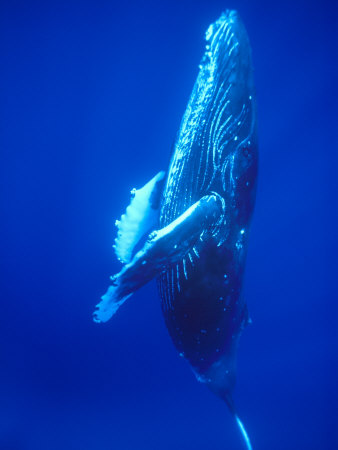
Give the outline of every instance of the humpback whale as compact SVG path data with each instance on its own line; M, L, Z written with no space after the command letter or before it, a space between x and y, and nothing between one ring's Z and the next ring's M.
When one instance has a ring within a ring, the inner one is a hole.
M159 173L141 189L132 189L132 200L120 220L116 221L117 233L114 246L116 255L123 265L119 273L111 277L111 284L94 311L94 322L106 322L135 291L153 278L157 279L164 319L172 340L180 355L189 362L198 380L206 385L227 404L235 419L248 449L252 448L249 438L234 406L232 396L236 375L236 356L239 338L249 319L246 303L241 295L250 225L255 199L258 155L255 93L250 45L246 31L236 11L226 11L207 29L205 51L199 66L199 72L178 132L168 170Z

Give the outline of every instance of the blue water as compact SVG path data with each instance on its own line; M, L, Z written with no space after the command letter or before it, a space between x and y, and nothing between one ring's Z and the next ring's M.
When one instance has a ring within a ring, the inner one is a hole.
M141 290L105 326L92 323L92 310L109 283L108 276L120 269L112 254L113 224L127 206L130 188L140 187L168 163L170 150L196 76L204 46L203 33L225 8L238 9L250 36L253 52L259 116L260 168L257 201L251 236L244 290L253 324L245 330L240 343L235 401L255 450L338 449L337 425L337 179L337 5L332 1L146 1L19 2L0 1L1 60L0 175L1 184L0 323L0 450L158 450L243 449L241 438L225 405L196 380L187 363L179 358L166 332L154 281Z

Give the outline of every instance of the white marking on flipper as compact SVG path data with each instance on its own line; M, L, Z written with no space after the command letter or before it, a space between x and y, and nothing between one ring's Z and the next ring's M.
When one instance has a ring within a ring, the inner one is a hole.
M121 220L115 222L118 229L117 236L115 240L115 245L113 246L117 257L121 262L126 263L130 262L133 250L141 238L152 228L156 226L158 215L158 211L153 208L151 204L151 197L155 190L157 183L163 179L166 173L162 171L158 173L155 177L139 190L133 189L132 192L132 199L130 205L126 208L126 213L121 216Z
M115 297L117 286L110 286L105 294L101 298L101 302L96 305L96 309L93 314L93 318L94 322L98 323L107 322L116 312L119 308L132 294L126 296L120 300L116 301L116 297Z

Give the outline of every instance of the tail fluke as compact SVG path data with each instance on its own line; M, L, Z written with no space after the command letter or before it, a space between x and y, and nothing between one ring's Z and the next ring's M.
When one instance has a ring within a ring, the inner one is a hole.
M252 446L250 440L250 439L242 422L238 416L235 409L234 403L232 398L229 394L225 396L225 400L228 406L230 411L233 415L235 419L242 436L245 443L246 447L247 450L252 450Z
M248 450L252 450L251 442L243 424L239 417L238 418L237 414L234 414L235 419L241 433L246 445L247 449Z

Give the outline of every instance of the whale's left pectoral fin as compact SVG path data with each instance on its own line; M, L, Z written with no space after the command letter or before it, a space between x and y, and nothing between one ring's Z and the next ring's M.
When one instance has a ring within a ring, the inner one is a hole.
M112 277L112 283L98 305L94 313L94 322L107 322L130 295L160 273L165 267L180 260L194 245L203 232L210 230L211 234L214 227L224 213L224 200L217 194L212 194L203 197L189 208L179 217L167 226L150 234L147 241L143 247L133 258L131 262L125 265L119 273Z
M161 171L144 186L140 189L133 189L131 192L132 196L131 201L125 212L121 217L121 219L116 221L117 230L117 237L113 246L117 257L122 263L129 263L132 258L133 252L135 247L141 239L144 236L157 226L158 219L159 205L164 182L165 172Z

